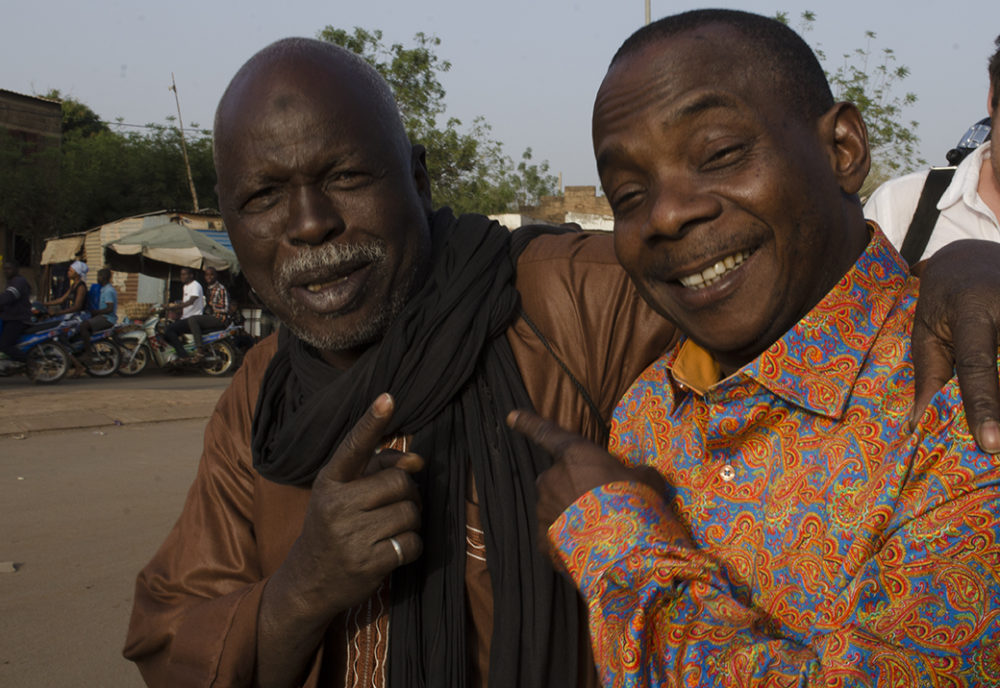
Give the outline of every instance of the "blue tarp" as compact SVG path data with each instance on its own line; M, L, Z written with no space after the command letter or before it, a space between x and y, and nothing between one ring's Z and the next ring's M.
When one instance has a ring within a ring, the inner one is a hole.
M227 231L223 230L197 229L197 231L209 237L229 250L232 251L232 245Z

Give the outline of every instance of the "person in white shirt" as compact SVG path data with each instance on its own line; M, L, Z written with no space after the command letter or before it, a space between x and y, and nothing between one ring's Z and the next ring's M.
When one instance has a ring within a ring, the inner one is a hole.
M181 318L167 327L164 333L164 337L173 347L179 359L187 359L189 355L180 340L181 335L191 332L190 319L202 316L205 302L203 289L200 283L195 279L194 271L189 268L182 268L180 273L183 286L183 299L180 303L169 304L167 308L182 309Z
M936 204L939 215L924 249L916 258L924 260L949 243L961 239L1000 240L1000 152L1000 128L1000 36L995 41L996 49L988 62L989 80L988 111L991 124L990 138L964 159L955 170L953 177ZM929 172L925 170L886 182L873 193L864 208L866 218L874 220L897 248L901 248L915 212Z

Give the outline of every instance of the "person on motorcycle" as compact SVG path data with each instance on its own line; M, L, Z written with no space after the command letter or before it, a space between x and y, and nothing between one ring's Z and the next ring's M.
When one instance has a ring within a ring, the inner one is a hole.
M219 282L217 270L213 267L208 266L203 269L207 291L207 301L204 312L201 316L191 318L188 324L195 341L195 357L203 357L205 353L202 344L202 331L207 330L217 330L225 328L229 323L229 307L230 299L227 289Z
M6 281L6 287L0 295L0 346L0 352L6 355L8 360L0 362L0 374L7 374L10 370L23 366L27 356L17 347L17 341L27 328L31 321L30 294L30 286L26 279L19 274L19 265L12 260L3 263L3 271Z
M91 311L91 317L80 324L79 333L83 344L82 361L86 363L90 361L91 355L91 337L93 332L107 329L114 326L117 321L117 290L110 284L111 272L109 268L101 268L97 274L97 284L100 288L96 308Z
M195 278L194 272L191 268L183 267L180 272L183 285L183 300L179 303L168 304L168 309L181 309L181 318L167 326L163 336L166 341L172 345L177 356L177 362L184 363L191 357L185 349L180 338L182 334L195 333L191 325L193 320L203 316L205 303L204 291L201 285ZM195 338L196 348L201 346L200 329ZM195 360L201 356L195 356Z
M85 262L79 260L72 262L68 270L69 286L63 295L53 300L42 302L46 307L59 306L59 310L51 310L52 314L60 315L84 311L86 306L87 290L85 278L89 268Z

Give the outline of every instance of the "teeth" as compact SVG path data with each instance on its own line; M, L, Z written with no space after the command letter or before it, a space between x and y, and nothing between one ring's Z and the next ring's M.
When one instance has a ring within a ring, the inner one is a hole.
M316 293L332 285L342 282L346 280L348 276L345 276L328 282L320 283L313 283L306 285L307 290L313 293Z
M750 251L743 251L726 257L715 264L699 273L680 278L681 284L687 288L698 289L706 287L720 280L723 275L737 267L750 255Z

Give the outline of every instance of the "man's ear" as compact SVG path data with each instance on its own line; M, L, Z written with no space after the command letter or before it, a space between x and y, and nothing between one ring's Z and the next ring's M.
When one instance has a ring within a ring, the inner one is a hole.
M421 145L417 144L412 146L411 159L412 172L417 190L425 207L425 211L429 214L433 210L429 175L426 165L426 149Z
M829 149L831 169L836 177L843 192L847 194L856 194L860 189L870 169L871 159L866 126L860 113L853 103L841 102L836 104L820 118L820 131Z

